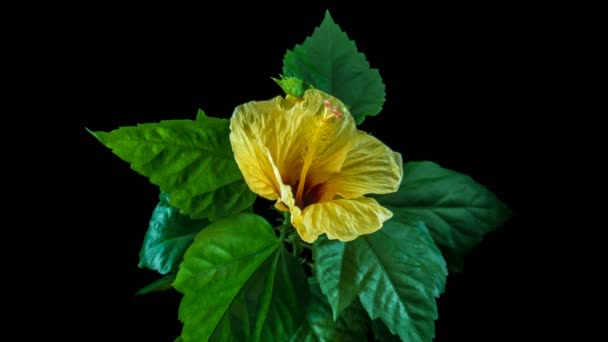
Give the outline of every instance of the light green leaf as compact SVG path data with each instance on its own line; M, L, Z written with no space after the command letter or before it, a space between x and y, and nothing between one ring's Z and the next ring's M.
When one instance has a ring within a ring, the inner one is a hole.
M208 218L213 219L239 212L252 205L256 195L249 190L235 161L229 140L229 120L207 117L200 111L196 121L188 120L168 120L157 123L149 123L120 128L110 132L92 132L100 141L122 159L130 163L132 169L149 178L151 183L158 185L161 191L170 194L170 204L194 218Z
M145 267L163 274L177 271L177 267L181 263L184 253L193 241L196 234L202 229L209 224L209 220L205 219L192 219L187 215L181 214L178 209L174 208L168 204L169 198L168 194L161 193L159 202L152 214L140 254L140 258L139 267Z
M320 26L315 29L311 37L306 38L302 45L296 45L293 51L287 51L283 61L283 74L288 77L295 77L338 98L348 106L357 123L361 124L367 116L375 116L381 111L385 98L385 87L377 69L372 69L363 54L357 51L356 46L332 19L331 15L327 11L324 19Z
M216 121L206 115L202 109L199 109L197 113L197 115L195 121L200 123L204 125L206 124L211 125Z
M135 295L142 295L154 292L160 292L168 290L172 288L172 285L176 277L176 273L171 273L160 278L154 281L137 291Z
M281 88L286 94L297 97L302 97L307 89L311 89L312 86L295 77L285 77L281 74L281 79L272 78Z
M481 242L484 235L500 226L509 218L511 213L510 209L485 187L466 175L444 168L433 162L426 161L404 163L404 176L400 187L396 193L376 197L379 202L394 213L394 220L420 219L425 222L433 239L442 252L448 264L450 271L461 271L465 255L474 247Z
M299 327L295 335L291 338L291 342L326 342L340 341L344 342L351 341L363 341L367 335L367 327L369 319L366 313L358 300L354 301L350 306L343 311L337 321L333 321L332 310L326 298L321 291L318 284L314 278L309 278L310 300L306 312L306 318Z
M321 237L313 245L313 254L315 262L315 275L333 310L335 318L343 310L358 296L364 308L372 319L381 318L391 332L398 334L403 341L431 341L434 335L434 320L438 317L435 299L444 287L447 274L446 266L438 249L433 243L425 226L420 222L405 224L390 219L378 232L361 236L348 243Z
M184 295L179 311L179 318L184 324L182 335L183 341L279 341L288 340L293 334L304 318L304 308L307 304L308 292L306 277L300 263L285 250L281 242L275 235L271 226L262 218L253 214L238 214L214 222L198 234L194 242L188 250L180 267L174 287Z

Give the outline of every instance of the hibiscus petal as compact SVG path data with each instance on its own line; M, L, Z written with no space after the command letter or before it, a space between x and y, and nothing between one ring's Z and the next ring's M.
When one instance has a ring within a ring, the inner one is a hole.
M332 176L326 183L326 192L331 197L337 194L344 198L357 198L367 194L384 194L394 192L398 189L403 176L402 159L400 154L392 150L376 138L359 130L356 140L356 144L347 155L345 160L339 173Z
M293 121L286 118L288 107L293 106L294 100L285 100L280 96L268 101L254 101L238 106L233 113L230 127L231 131L230 138L235 158L251 190L259 195L272 200L278 198L280 191L277 184L270 189L264 185L270 186L273 182L274 177L272 168L262 159L266 160L264 149L269 150L279 171L283 175L288 176L287 172L281 172L281 169L298 168L300 144L296 144L298 131L290 129L289 125L296 125ZM259 146L263 146L262 150Z
M302 213L302 218L300 222L293 222L301 237L305 241L309 243L314 242L321 233L326 233L329 239L338 239L342 241L351 241L361 235L373 233L382 227L383 223L392 217L392 213L388 210L380 205L375 199L363 197L355 199L340 199L332 201L314 204L306 207Z
M257 140L251 140L248 135L248 131L243 129L244 121L240 120L231 120L231 128L230 139L236 162L243 175L246 182L251 190L255 193L267 199L274 200L278 198L280 194L280 187L274 176L272 163L267 157L264 146Z

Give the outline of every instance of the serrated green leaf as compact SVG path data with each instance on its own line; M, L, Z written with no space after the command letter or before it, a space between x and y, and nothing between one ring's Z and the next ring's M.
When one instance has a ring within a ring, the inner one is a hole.
M290 342L328 342L339 341L343 342L352 341L365 341L367 334L367 327L369 319L366 313L358 300L354 301L350 306L343 311L337 321L333 321L332 310L326 298L323 294L315 278L309 278L310 300L306 312L306 318L299 327L295 335L291 338Z
M445 285L447 270L441 254L430 238L427 228L420 222L409 225L389 219L380 230L372 234L361 236L348 243L321 237L313 245L313 254L315 262L315 274L323 291L332 307L335 318L357 295L371 319L381 318L391 332L396 333L405 341L431 341L434 335L434 320L438 317L435 299Z
M159 202L153 212L149 224L140 253L139 267L144 267L165 274L176 271L183 258L184 253L193 241L196 234L210 223L208 219L193 219L186 215L180 213L179 210L169 205L169 196L161 192Z
M168 290L172 288L172 285L176 277L176 273L171 273L160 278L156 280L145 286L136 292L136 295L141 295L148 294L154 292L160 292Z
M383 228L389 228L384 230L384 234L400 245L407 245L409 249L405 252L424 266L428 272L432 274L434 281L433 295L438 298L445 290L446 280L448 273L446 262L442 255L440 250L433 241L429 231L424 222L417 220L389 220Z
M288 50L283 60L283 72L285 76L298 78L309 84L338 98L348 106L357 123L361 124L367 116L375 116L381 111L385 98L385 86L377 69L372 69L363 54L357 51L356 46L333 20L327 10L324 20L320 26L316 28L311 36L307 38L302 45L296 45L292 52Z
M149 178L151 183L158 185L161 191L170 194L170 204L194 218L208 218L213 219L237 213L252 205L256 195L249 190L235 161L229 140L229 121L225 119L212 118L199 111L196 121L188 120L168 120L157 123L149 123L120 128L110 132L92 132L100 141L122 159L130 163L132 169Z
M394 219L398 220L419 219L425 222L435 242L441 250L448 264L450 271L461 271L465 255L474 247L480 243L484 235L494 230L508 219L511 213L510 209L485 187L464 174L444 168L433 162L426 161L404 163L404 175L399 190L395 193L376 197L380 203L394 213Z
M376 320L372 320L370 325L374 334L376 340L382 342L399 342L401 341L397 335L392 334L383 322L379 319L374 319Z
M188 250L180 267L174 287L184 295L179 310L179 318L184 324L182 335L183 341L280 341L289 339L304 318L303 308L307 306L308 292L306 277L300 263L286 251L270 225L262 218L253 214L238 214L214 222L198 234L194 242Z

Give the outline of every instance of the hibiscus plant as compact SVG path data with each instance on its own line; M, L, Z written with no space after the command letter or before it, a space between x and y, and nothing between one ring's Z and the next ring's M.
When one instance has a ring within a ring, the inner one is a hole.
M110 132L90 132L105 146L160 188L160 200L152 215L140 254L140 266L158 271L163 277L139 291L143 293L173 288L183 294L178 316L184 326L179 341L358 341L373 337L379 340L432 341L438 314L435 300L444 290L448 271L459 271L465 254L481 241L483 235L499 226L511 215L508 207L486 188L465 175L426 161L403 162L400 154L356 127L367 117L379 114L385 99L384 85L377 69L371 69L364 56L328 14L313 35L285 55L283 73L276 81L286 94L266 101L253 101L237 106L230 120L212 117L200 110L195 120L170 120L119 128ZM255 198L272 203L273 220L253 209Z

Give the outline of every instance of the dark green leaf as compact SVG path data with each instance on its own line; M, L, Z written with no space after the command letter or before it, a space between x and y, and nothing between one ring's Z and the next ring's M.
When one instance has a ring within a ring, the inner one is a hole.
M406 254L425 266L425 269L433 275L434 283L433 295L437 297L445 291L446 282L446 278L448 274L446 263L439 249L434 242L427 227L422 221L416 220L395 220L393 219L385 224L383 233L390 239L396 242L401 246L409 246Z
M318 284L314 278L309 278L310 300L306 312L306 318L299 327L295 335L291 338L291 342L326 342L340 341L344 342L351 341L362 341L367 335L367 327L369 319L366 313L358 300L356 300L347 308L343 311L337 321L333 320L332 310L326 298L321 291Z
M399 190L395 193L376 197L378 201L394 213L396 220L421 219L425 222L431 233L432 238L441 250L449 266L450 271L456 271L461 270L465 255L474 247L481 242L484 235L502 225L510 216L510 209L485 187L466 175L441 167L435 163L427 161L404 163L404 176Z
M381 342L397 342L401 341L397 335L392 334L383 322L379 319L371 320L371 328L374 333L375 339Z
M194 218L200 218L209 217L211 220L231 214L235 213L248 211L254 202L256 196L249 188L243 179L238 180L208 192L202 194L189 197L185 195L178 200L177 205L189 208L185 211L192 213L189 215ZM175 196L174 192L171 196Z
M318 239L313 246L313 254L315 262L315 274L323 291L332 307L335 317L358 295L363 306L372 319L381 318L391 332L396 333L405 341L431 341L434 335L434 321L437 317L437 310L435 300L445 285L447 270L441 254L430 238L427 228L420 222L407 224L390 220L377 232L359 237L353 241L345 243L337 240L329 240L324 237Z
M132 169L149 178L152 183L158 185L163 193L170 193L170 204L194 218L208 218L213 219L242 211L253 203L255 196L248 188L234 159L229 138L229 120L204 116L201 110L196 121L186 120L170 120L120 128L110 132L93 132L100 141L122 159L130 163Z
M154 292L160 292L168 290L172 288L172 285L176 277L176 273L171 273L160 278L154 281L142 288L135 293L138 295L142 295Z
M192 219L188 216L180 213L178 209L174 208L168 204L168 195L164 193L160 195L160 200L153 212L149 224L140 253L140 258L139 267L145 267L157 271L162 274L166 274L172 272L177 271L177 267L182 261L184 253L193 241L196 234L202 229L209 224L209 220L205 219Z
M304 318L304 308L307 304L308 292L306 277L300 263L285 250L281 242L275 235L271 226L261 217L251 214L238 214L214 222L198 234L194 242L188 250L180 267L174 287L184 295L179 311L179 319L185 324L181 335L184 341L228 340L241 341L287 341L293 334Z
M315 29L311 37L306 38L302 45L296 45L293 51L287 51L283 61L283 73L287 76L295 77L342 100L349 108L358 125L362 123L366 116L375 116L381 111L385 98L385 87L377 69L372 69L363 54L357 51L356 46L333 20L327 11L325 17L319 28Z

